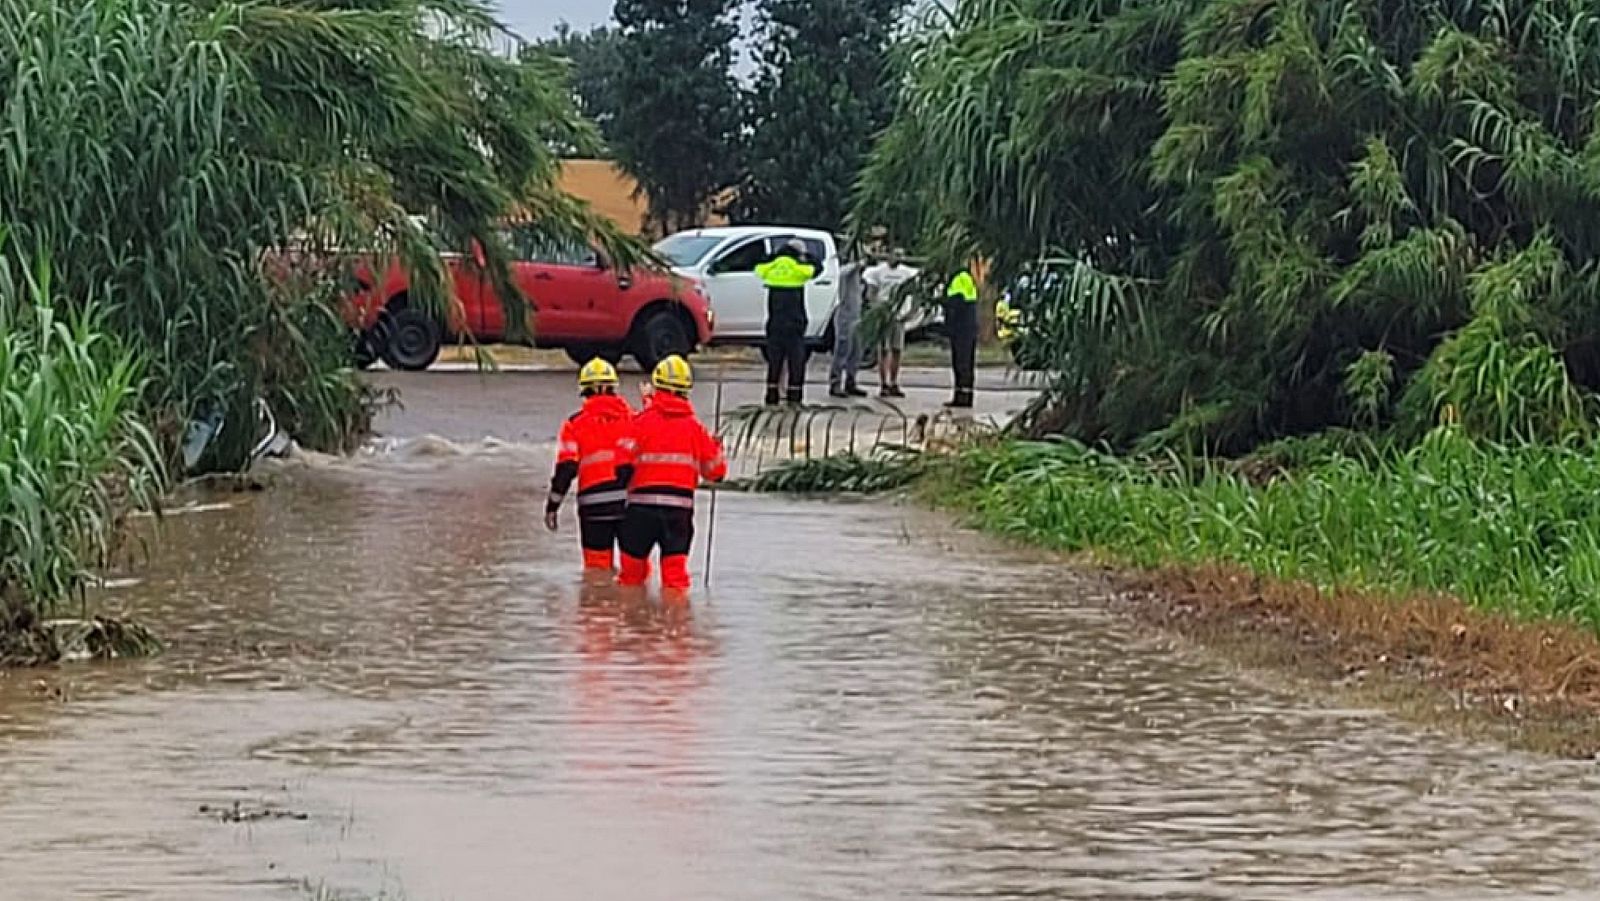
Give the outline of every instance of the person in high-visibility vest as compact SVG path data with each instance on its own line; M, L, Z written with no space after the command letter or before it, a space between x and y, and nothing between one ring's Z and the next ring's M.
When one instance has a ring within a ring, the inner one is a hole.
M962 269L948 283L944 305L945 321L950 340L954 381L954 396L945 406L955 409L971 409L974 399L976 351L979 331L978 308L979 293L977 283L969 269Z
M617 476L616 445L629 428L634 414L627 402L617 392L619 378L613 365L597 357L583 366L578 377L584 407L565 422L560 430L558 455L545 510L545 524L551 532L558 530L558 512L574 480L577 484L580 540L585 570L614 571L616 545L626 506L626 489Z
M1007 299L1003 298L996 303L995 318L997 326L997 338L1004 344L1008 345L1013 341L1021 336L1023 332L1021 311L1012 306Z
M682 357L673 354L660 362L652 374L653 391L645 410L635 417L626 435L617 442L618 476L628 491L627 508L620 534L622 560L619 584L625 587L640 587L649 579L651 551L660 548L662 585L666 589L681 592L689 590L688 556L693 542L695 493L702 480L719 481L726 477L728 467L719 441L700 423L688 398L693 386L692 369Z
M768 261L757 266L755 271L767 290L766 349L768 368L765 403L772 406L778 403L784 375L787 370L786 402L796 405L803 403L806 364L808 355L805 340L808 323L806 304L806 285L818 276L821 265L807 258L803 243L793 239Z

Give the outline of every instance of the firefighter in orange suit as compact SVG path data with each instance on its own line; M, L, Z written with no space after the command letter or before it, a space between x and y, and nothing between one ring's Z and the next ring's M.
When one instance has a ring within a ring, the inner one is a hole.
M617 445L618 474L628 490L628 504L620 536L622 556L620 583L624 586L642 586L650 576L650 555L655 548L660 548L662 585L671 591L689 590L688 558L694 534L694 499L701 480L718 481L727 475L727 464L720 444L697 418L688 398L693 384L692 370L684 359L676 355L665 358L654 370L651 381L655 389L645 410L635 418L630 431Z
M577 482L580 535L585 570L615 570L615 549L626 506L626 489L617 472L617 443L627 434L634 415L627 401L617 394L619 378L613 365L597 357L581 368L579 376L580 393L584 399L582 409L564 423L560 432L558 456L545 511L545 524L553 532L557 527L559 510L573 482Z

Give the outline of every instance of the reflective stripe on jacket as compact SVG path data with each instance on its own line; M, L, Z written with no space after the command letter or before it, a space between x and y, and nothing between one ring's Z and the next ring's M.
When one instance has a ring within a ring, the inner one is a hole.
M697 418L689 400L666 392L653 394L649 406L634 420L630 429L617 445L617 461L627 479L629 504L637 504L692 508L694 492L702 480L718 481L727 475L727 463L720 444Z
M582 409L563 424L560 434L556 471L552 479L549 506L559 507L573 481L577 481L580 509L604 506L620 506L627 498L617 475L617 443L627 432L634 417L633 411L624 399L614 394L599 394L587 398Z

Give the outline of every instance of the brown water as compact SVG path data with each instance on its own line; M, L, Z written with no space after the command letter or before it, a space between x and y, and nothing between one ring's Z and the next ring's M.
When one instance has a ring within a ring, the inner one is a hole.
M137 612L170 640L170 653L154 660L0 678L0 897L7 899L578 899L1149 898L1594 897L1600 881L1600 782L1594 769L1426 736L1366 710L1329 710L1148 638L1104 611L1091 583L894 506L721 497L714 584L681 613L580 582L570 533L551 539L535 522L548 458L542 448L448 459L376 460L302 471L270 493L222 497L231 506L170 517L152 563L106 597ZM234 806L294 815L229 823L201 810Z

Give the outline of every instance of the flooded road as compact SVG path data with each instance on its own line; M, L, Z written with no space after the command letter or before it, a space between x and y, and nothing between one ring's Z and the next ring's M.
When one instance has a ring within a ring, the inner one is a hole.
M571 396L567 379L529 377L518 383L428 382L384 428L399 439L437 432L465 439L470 409L486 433L520 443L384 454L290 471L271 492L223 496L167 519L151 561L103 599L144 619L169 641L160 659L9 674L0 681L0 899L697 899L1594 897L1600 885L1600 777L1594 768L1428 736L1370 711L1329 709L1144 634L1106 611L1094 583L901 506L721 497L713 582L681 613L579 579L571 521L552 537L538 523L555 427Z

